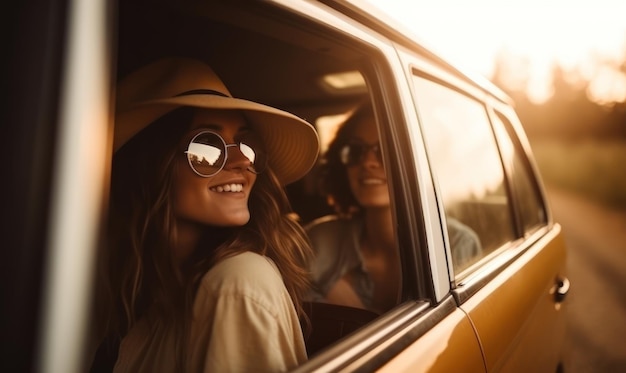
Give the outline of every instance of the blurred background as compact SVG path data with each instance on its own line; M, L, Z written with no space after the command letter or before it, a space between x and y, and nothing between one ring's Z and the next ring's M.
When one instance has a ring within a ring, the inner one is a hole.
M436 1L368 0L415 35L422 42L469 71L479 73L496 84L515 100L518 114L525 127L546 183L583 193L589 197L617 208L626 209L626 70L626 2L619 0L440 0Z
M568 332L565 355L565 372L626 372L626 0L430 0L367 0L421 42L468 71L480 74L500 87L514 100L518 114L524 126L545 184L555 220L562 225L569 251L567 264L568 276L572 283L567 312Z

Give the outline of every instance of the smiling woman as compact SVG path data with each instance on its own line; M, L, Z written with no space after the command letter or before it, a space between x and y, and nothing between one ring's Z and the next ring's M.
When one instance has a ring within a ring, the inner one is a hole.
M363 105L354 112L339 129L324 156L324 164L321 173L324 192L337 214L317 219L306 228L316 253L311 267L314 289L310 299L364 309L378 313L386 312L398 303L401 284L400 262L393 225L390 196L373 109L370 105ZM345 232L341 236L336 232Z
M307 280L304 266L309 250L302 229L289 218L287 201L280 184L303 176L311 167L317 156L318 142L315 132L309 124L287 113L253 102L234 98L211 69L195 59L168 58L151 63L125 77L119 84L115 153L113 164L108 247L101 260L98 333L105 349L108 344L118 345L109 361L115 362L114 372L165 371L280 371L293 368L307 359L298 317ZM299 142L299 148L277 148L271 140L277 137L288 137ZM102 368L104 356L100 352L92 365L94 369ZM270 130L280 126L280 132Z

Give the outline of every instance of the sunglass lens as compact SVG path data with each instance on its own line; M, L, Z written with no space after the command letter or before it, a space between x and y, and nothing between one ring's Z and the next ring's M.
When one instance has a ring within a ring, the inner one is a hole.
M210 176L215 174L223 167L225 159L225 145L222 139L215 134L211 133L201 133L190 142L187 152L187 157L191 166L199 175L206 176Z
M239 143L239 149L244 156L249 160L251 164L250 169L252 172L259 173L263 172L265 170L267 163L267 155L260 139L255 136L251 134L246 136Z
M373 151L375 155L377 160L382 163L382 157L380 151L379 145L371 145L373 146L362 144L354 143L352 144L348 144L343 147L340 152L340 158L342 163L347 166L353 166L359 164L363 159L367 152L371 150Z
M363 153L363 146L356 144L347 144L341 149L340 154L341 161L343 164L348 166L358 164L362 157Z
M342 164L347 165L349 164L350 154L350 149L349 145L344 145L340 150L340 154L339 152L341 162Z

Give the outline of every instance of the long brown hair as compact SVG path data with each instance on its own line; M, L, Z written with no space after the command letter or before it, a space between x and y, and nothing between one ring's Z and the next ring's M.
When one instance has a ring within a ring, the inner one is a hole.
M336 213L342 216L350 216L359 214L361 211L361 207L351 190L346 167L341 161L340 153L343 146L349 142L358 124L366 118L374 118L373 108L370 103L364 103L342 124L328 148L322 159L322 165L320 169L321 179L321 190L323 195L327 198L329 203L334 207Z
M232 228L207 227L197 248L180 268L174 259L172 247L176 241L176 220L173 213L172 185L175 174L174 159L179 156L178 141L188 129L193 113L193 108L182 108L165 115L140 132L115 154L112 168L110 210L108 230L109 241L101 260L99 298L96 302L96 312L100 313L99 322L100 334L120 338L150 309L158 318L174 323L177 337L177 363L184 361L184 351L193 301L200 279L214 264L227 257L246 251L253 251L271 258L276 264L299 315L303 316L302 301L309 285L306 264L311 254L309 241L301 226L291 217L291 208L284 190L271 168L271 160L267 170L258 175L249 200L250 220L245 226Z

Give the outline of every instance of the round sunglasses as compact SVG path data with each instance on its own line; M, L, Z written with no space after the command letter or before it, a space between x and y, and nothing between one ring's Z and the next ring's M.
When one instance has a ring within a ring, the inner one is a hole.
M346 166L354 166L360 163L364 158L369 151L373 152L378 162L382 164L382 156L380 146L378 143L371 145L360 143L355 142L344 145L340 150L340 159L342 164Z
M250 164L246 169L258 175L265 170L267 163L267 154L260 139L252 132L246 133L235 143L231 144L226 144L225 140L217 133L212 131L204 131L195 135L190 142L185 152L189 164L192 170L198 175L202 177L209 177L213 176L223 169L228 159L228 148L233 147L237 147L241 154L249 160Z

